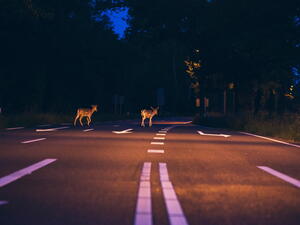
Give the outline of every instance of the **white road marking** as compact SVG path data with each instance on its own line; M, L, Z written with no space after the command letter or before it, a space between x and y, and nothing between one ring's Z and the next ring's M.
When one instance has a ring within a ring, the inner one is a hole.
M198 131L198 132L200 135L209 136L218 136L225 137L226 138L231 136L232 135L218 134L213 134L203 133L202 131Z
M157 132L161 133L167 133L167 131L163 130L161 130Z
M61 127L46 129L36 129L36 132L48 132L60 130L69 128L71 127L64 126L66 127Z
M93 129L87 129L83 130L83 132L87 132L95 130Z
M47 139L45 138L38 138L40 139L35 139L21 142L22 144L26 144L40 141Z
M154 137L155 140L165 140L165 137Z
M152 145L164 145L164 143L162 142L151 142Z
M15 130L24 129L24 127L15 127L11 128L6 128L6 130Z
M50 124L46 124L42 125L38 125L38 127L42 127L53 126Z
M161 136L165 136L167 135L162 133L158 133L156 135Z
M0 200L0 205L3 205L8 204L8 201L6 201Z
M164 150L163 150L150 149L149 148L148 153L164 153Z
M133 133L131 131L134 129L125 129L127 130L119 131L112 131L113 133L120 134L124 134Z
M165 202L167 209L170 225L188 225L187 221L180 204L177 198L175 191L171 182L169 179L169 177L166 163L159 163L159 168L160 180L164 197Z
M143 166L142 173L140 179L138 195L136 210L135 217L135 225L152 225L152 213L151 192L151 186L150 182L151 168L151 163L149 162L145 162Z
M0 178L0 187L2 187L8 184L17 180L26 175L28 175L37 170L57 160L58 159L47 159L43 160L30 166L15 172L8 175L4 177Z
M285 142L270 138L266 137L253 134L245 132L241 132L239 133L245 134L247 135L256 137L268 140L279 143L291 146L298 148L300 148L300 145L293 144Z
M260 169L263 170L268 173L281 179L299 188L300 188L300 181L291 177L290 177L287 175L277 171L271 168L264 166L256 166Z

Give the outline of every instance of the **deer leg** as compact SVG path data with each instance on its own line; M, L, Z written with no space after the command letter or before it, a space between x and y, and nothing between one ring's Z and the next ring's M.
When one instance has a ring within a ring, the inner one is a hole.
M82 119L83 118L82 115L79 119L81 126L83 126Z
M78 120L79 116L78 113L74 121L74 126L76 126L77 118Z
M145 119L143 116L141 124L142 127L145 127L144 121Z
M149 127L153 126L152 125L152 117L150 117L149 120Z
M90 126L91 118L89 117L87 117L88 126Z

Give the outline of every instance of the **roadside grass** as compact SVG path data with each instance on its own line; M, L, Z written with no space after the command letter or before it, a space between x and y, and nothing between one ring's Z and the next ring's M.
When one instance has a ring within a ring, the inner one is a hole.
M229 115L224 116L220 114L211 114L204 118L195 117L193 122L196 124L214 127L223 128L227 128L235 130L248 132L266 136L280 138L291 141L296 142L300 142L300 114L292 113L288 113L281 115L271 115L271 116L264 112L257 115L253 115L252 113L244 113Z
M27 127L31 127L39 125L48 124L73 123L75 116L74 114L51 113L40 113L27 112L23 113L10 115L0 115L0 128L17 127L22 126ZM99 113L95 113L92 117L92 123L106 121L122 120L127 119L132 119L137 118L136 115L119 115ZM83 120L85 123L85 118Z

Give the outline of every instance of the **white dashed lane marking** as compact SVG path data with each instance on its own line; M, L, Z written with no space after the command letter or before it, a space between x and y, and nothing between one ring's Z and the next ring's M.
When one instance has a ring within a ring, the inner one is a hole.
M170 225L188 225L187 221L180 204L177 198L175 191L171 182L170 182L166 163L159 163L159 168L160 180L162 188L164 198L167 209Z
M155 135L160 136L166 136L166 134L162 133L158 133Z
M47 138L41 138L37 139L29 140L21 142L22 144L26 144L36 142L45 140Z
M58 159L47 159L43 160L30 166L15 172L8 175L4 177L0 178L0 187L2 187L8 184L17 180L26 175L28 175L37 170L57 160Z
M15 127L11 128L6 128L6 130L15 130L24 129L24 127Z
M152 145L164 145L164 142L151 142Z
M155 140L165 140L165 137L154 137Z
M36 129L36 132L48 132L60 130L65 129L71 128L67 126L63 126L65 127L60 127L45 129Z
M87 132L95 130L93 129L87 129L83 130L83 132Z
M150 149L149 148L148 153L164 153L164 150L163 150Z
M149 162L145 162L143 166L142 173L140 179L137 203L135 217L135 225L152 225L152 212L151 191L150 177L151 173L151 163Z
M277 171L271 168L264 166L256 166L260 169L263 170L268 173L281 179L299 188L300 188L300 181L294 178L290 177L287 175Z

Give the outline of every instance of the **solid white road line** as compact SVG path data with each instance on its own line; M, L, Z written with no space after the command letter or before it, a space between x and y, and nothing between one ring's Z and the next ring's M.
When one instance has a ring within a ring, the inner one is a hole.
M11 128L6 128L6 130L15 130L24 129L24 127L15 127Z
M148 149L148 153L164 153L164 150Z
M160 179L161 184L165 202L167 209L170 225L188 225L187 221L184 214L180 204L177 198L175 191L171 182L170 182L166 163L159 163L159 167Z
M8 201L6 201L0 200L0 206L3 205L8 204Z
M87 132L95 130L93 129L87 129L83 130L83 132Z
M218 134L213 134L205 133L201 131L198 131L199 134L205 136L215 136L219 137L217 136L225 137L226 138L231 136L232 135Z
M38 138L40 139L35 139L21 142L22 144L26 144L40 141L47 139L45 138Z
M8 175L4 177L0 178L0 187L2 187L8 184L17 180L26 175L28 175L37 170L57 160L58 159L47 159L43 160L30 166L15 172Z
M151 192L151 186L150 182L151 168L151 163L149 162L145 162L143 166L142 173L140 179L138 195L136 210L135 217L135 225L152 225L152 213Z
M164 145L164 142L151 142L152 145Z
M166 136L166 134L162 133L158 133L155 135L162 136Z
M277 171L271 168L264 166L256 166L260 169L263 170L268 173L281 179L299 188L300 188L300 181L291 177L290 177L287 175Z
M270 138L266 137L253 134L245 132L241 132L239 133L245 134L247 135L256 137L268 140L279 143L291 146L298 148L300 148L300 145L293 144L285 142Z
M154 137L155 140L165 140L165 137Z

